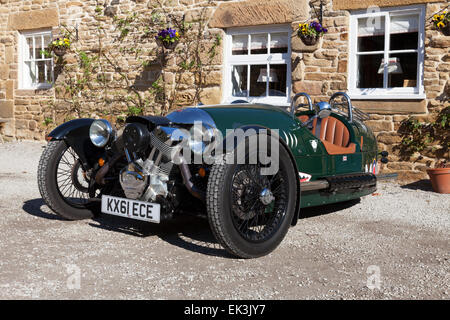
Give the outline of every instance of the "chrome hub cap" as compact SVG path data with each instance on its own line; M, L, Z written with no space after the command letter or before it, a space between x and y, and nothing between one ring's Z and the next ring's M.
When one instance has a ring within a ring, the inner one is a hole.
M268 205L275 200L275 198L272 193L269 189L266 188L262 190L260 194L260 200L264 205Z

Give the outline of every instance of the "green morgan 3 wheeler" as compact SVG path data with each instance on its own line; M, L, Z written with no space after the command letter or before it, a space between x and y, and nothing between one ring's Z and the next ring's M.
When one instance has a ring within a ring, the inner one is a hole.
M374 133L362 122L369 117L353 106L346 93L335 93L328 102L320 102L313 105L308 94L300 93L294 97L290 108L268 105L236 102L229 105L198 106L175 111L165 116L134 116L127 118L125 127L116 130L107 120L78 119L67 122L53 130L47 137L48 143L40 159L38 170L38 183L40 192L45 202L55 212L68 220L87 219L103 213L156 223L160 223L190 212L206 216L215 239L231 254L243 258L256 258L267 254L275 249L286 235L290 226L296 225L303 208L353 200L376 191L378 161L387 162L387 153L378 153ZM307 103L297 103L301 98Z

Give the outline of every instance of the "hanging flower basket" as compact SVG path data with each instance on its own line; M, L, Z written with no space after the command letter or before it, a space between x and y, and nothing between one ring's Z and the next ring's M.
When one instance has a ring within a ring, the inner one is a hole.
M445 36L450 36L450 14L447 10L443 12L435 14L432 19L432 21L436 29L442 32Z
M159 31L159 32L157 36L155 38L157 42L160 46L162 45L165 49L174 50L177 45L180 39L180 37L179 32L174 29L169 28Z
M63 39L58 38L54 40L53 40L51 44L49 45L48 50L53 52L56 56L61 57L65 55L67 51L67 49L69 49L71 44L70 40L67 38L61 38Z
M61 57L65 55L67 51L67 49L65 48L54 48L53 51L56 56Z
M318 36L304 35L300 35L300 37L304 44L308 46L312 46L316 44L318 42L319 38Z
M162 41L158 39L157 42L159 46L163 46L166 49L170 50L174 50L176 46L177 46L179 42L178 40L176 41L170 42Z
M298 35L305 45L310 46L312 46L316 44L321 36L322 36L329 31L328 30L322 26L319 22L313 21L312 22L303 24L299 24L299 26Z
M450 36L450 22L446 25L447 26L441 29L442 33L446 36Z

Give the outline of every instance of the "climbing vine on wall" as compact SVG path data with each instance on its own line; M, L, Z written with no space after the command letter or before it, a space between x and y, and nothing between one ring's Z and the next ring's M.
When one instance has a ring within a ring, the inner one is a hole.
M118 14L100 5L96 6L94 22L85 33L89 36L81 35L79 41L74 41L69 28L64 27L62 32L73 41L71 49L63 58L55 58L55 89L56 99L48 103L44 110L45 126L53 126L74 118L87 117L105 117L113 121L122 121L129 115L149 114L162 115L177 107L199 103L201 94L221 44L221 35L206 29L207 9L200 9L194 18L187 23L183 12L167 12L165 7L159 1L155 1L153 6L145 12L130 12ZM179 42L174 49L169 50L158 44L155 38L159 31L169 27L175 29L179 35ZM190 94L184 94L188 89Z

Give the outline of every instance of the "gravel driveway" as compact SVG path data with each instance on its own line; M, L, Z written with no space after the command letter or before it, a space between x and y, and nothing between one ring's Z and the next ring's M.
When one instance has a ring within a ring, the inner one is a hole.
M137 222L116 217L103 217L93 220L74 222L61 220L46 207L40 197L36 181L37 163L43 147L42 143L23 142L0 144L0 299L42 298L47 299L319 299L450 299L450 195L441 195L431 192L427 184L418 189L413 185L401 187L394 183L380 183L377 193L364 198L359 202L303 210L301 219L296 227L292 228L278 249L268 256L252 260L235 259L226 254L215 241L204 218L188 217L159 225Z

